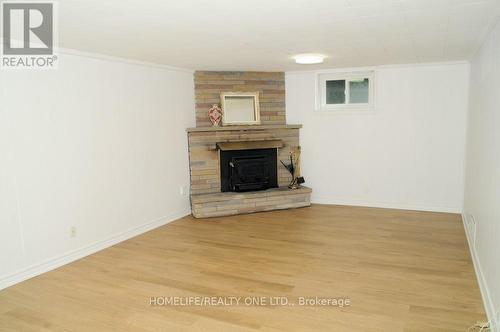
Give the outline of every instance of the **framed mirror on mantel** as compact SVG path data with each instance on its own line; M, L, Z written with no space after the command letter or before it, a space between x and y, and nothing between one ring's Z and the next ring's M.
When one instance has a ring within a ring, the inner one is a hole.
M243 125L260 125L259 92L222 92L220 96L222 112L222 126Z

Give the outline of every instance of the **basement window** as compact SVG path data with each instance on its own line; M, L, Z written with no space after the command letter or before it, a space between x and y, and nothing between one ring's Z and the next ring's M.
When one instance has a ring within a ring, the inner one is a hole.
M373 108L373 83L374 72L353 72L351 73L319 73L317 76L318 93L317 100L317 110L343 110L348 111L369 110Z

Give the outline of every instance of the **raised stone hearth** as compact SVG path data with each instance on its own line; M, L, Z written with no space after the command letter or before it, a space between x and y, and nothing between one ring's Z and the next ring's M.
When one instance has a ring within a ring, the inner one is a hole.
M237 193L231 192L208 194L194 195L191 197L192 201L192 212L194 217L201 218L232 215L274 210L294 208L310 206L310 196L312 189L305 187L292 190L287 187L281 187L260 191Z

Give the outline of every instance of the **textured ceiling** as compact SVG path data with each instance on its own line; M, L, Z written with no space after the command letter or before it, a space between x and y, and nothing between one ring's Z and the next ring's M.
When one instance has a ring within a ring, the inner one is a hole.
M154 0L60 0L59 5L59 30L61 47L186 68L208 70L294 70L405 63L432 62L469 59L498 20L500 11L500 0L251 0L186 0L180 1ZM322 53L328 57L323 64L310 66L296 65L291 57L299 53Z

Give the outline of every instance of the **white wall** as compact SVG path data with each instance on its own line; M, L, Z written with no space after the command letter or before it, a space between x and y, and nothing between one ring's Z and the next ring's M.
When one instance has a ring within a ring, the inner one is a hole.
M448 63L407 66L388 66L376 68L375 95L376 109L371 112L349 113L321 112L315 111L315 72L290 72L286 73L287 123L302 123L304 127L301 132L302 160L302 170L307 185L313 188L313 201L318 203L358 205L440 211L461 212L463 198L464 154L469 65L465 63Z
M467 142L466 182L464 214L466 221L466 227L481 288L490 320L500 308L500 161L500 23L492 32L472 61L471 68L470 97Z
M119 61L113 59L65 54L61 56L58 71L1 71L0 77L0 288L67 262L189 213L189 198L180 194L180 187L189 185L186 128L194 125L194 93L192 72ZM76 237L70 237L71 226L77 227Z

